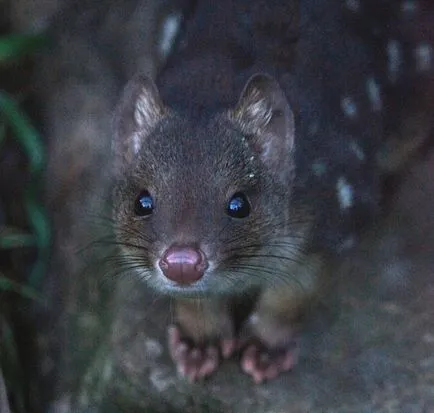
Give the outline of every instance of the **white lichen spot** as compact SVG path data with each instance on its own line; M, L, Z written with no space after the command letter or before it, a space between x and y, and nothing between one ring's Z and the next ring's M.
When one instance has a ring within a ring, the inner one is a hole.
M346 0L346 4L347 8L353 12L356 12L360 11L360 1L358 0Z
M352 206L353 198L353 189L352 187L345 178L346 177L340 177L337 182L336 188L337 192L338 202L339 200L340 208L343 210L350 208Z
M365 154L362 148L354 141L353 141L351 142L350 143L350 148L351 150L361 162L365 160Z
M171 370L165 367L161 368L157 368L152 369L150 373L149 378L152 384L158 391L162 392L168 389L168 388L176 383L176 378L171 374Z
M163 58L167 57L171 50L173 46L175 39L180 27L181 19L181 15L178 13L168 15L162 24L161 39L160 38L159 49L161 54Z
M382 110L382 102L380 88L378 83L375 78L369 77L366 82L366 88L369 100L372 106L373 111L378 112Z
M112 377L114 372L113 360L109 359L104 363L104 365L102 369L102 373L101 375L105 383L108 383Z
M341 99L341 108L344 114L349 118L354 119L357 115L357 106L353 99L348 96Z
M402 53L400 43L396 40L389 40L386 48L388 65L389 78L392 83L397 80L401 65L402 61Z
M424 72L430 70L432 66L433 60L433 54L434 56L433 48L430 44L426 43L420 43L414 51L416 62L416 70L419 72Z
M144 343L144 352L146 353L147 357L153 360L158 359L156 358L160 357L163 352L163 348L160 343L156 340L155 339L147 338Z

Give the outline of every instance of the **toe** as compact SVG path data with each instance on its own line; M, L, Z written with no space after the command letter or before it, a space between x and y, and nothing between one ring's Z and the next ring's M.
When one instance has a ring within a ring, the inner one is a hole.
M233 339L223 339L220 344L223 358L226 359L230 357L233 353L236 347L236 341Z
M200 367L198 371L198 377L200 378L204 378L208 376L213 372L215 371L218 366L219 360L218 350L216 347L212 346L207 348L205 356L201 366Z
M249 374L253 373L256 368L257 349L255 345L249 345L245 350L242 357L241 364L242 369L245 373Z

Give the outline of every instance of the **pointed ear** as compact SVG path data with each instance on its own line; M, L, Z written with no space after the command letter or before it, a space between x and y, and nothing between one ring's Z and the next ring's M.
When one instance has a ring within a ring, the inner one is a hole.
M285 172L292 168L292 153L294 145L294 119L293 114L285 95L278 84L272 77L262 74L258 74L251 77L247 83L235 108L231 114L255 152L257 152L263 162L284 179Z
M114 122L115 132L113 147L117 162L128 165L135 157L139 151L143 142L159 121L163 118L167 111L162 102L157 89L153 81L144 75L137 75L126 86L116 109Z

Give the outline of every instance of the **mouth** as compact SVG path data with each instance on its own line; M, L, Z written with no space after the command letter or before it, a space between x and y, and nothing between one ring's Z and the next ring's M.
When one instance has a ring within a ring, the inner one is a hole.
M172 286L164 288L165 291L159 290L163 295L169 296L173 298L203 298L208 297L211 295L209 291L203 289L190 286L187 287L183 286Z
M158 269L148 280L148 285L161 294L175 298L203 298L215 296L231 295L232 291L231 284L225 281L225 278L221 276L223 274L216 273L213 271L206 271L203 277L196 281L195 282L182 284L171 280L165 277Z
M179 284L172 281L162 280L161 279L156 282L151 282L151 287L158 291L161 294L175 298L203 298L212 296L216 294L215 289L210 287L208 283L204 280L200 280L194 283L188 284Z

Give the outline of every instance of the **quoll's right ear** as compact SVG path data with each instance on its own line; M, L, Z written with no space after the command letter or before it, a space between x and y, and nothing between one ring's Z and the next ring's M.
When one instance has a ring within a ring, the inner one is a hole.
M292 175L294 161L294 137L295 133L294 116L284 92L273 78L265 74L256 74L250 78L245 87L235 108L230 112L230 116L236 123L245 136L251 147L259 156L262 161L281 183L286 184Z
M137 75L127 84L118 104L115 114L114 123L115 132L113 140L113 148L116 159L117 167L121 164L125 166L131 163L139 151L144 141L160 120L163 118L167 111L161 100L156 86L153 81L144 75Z

